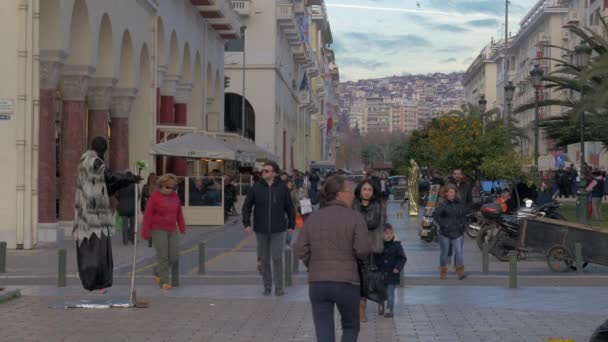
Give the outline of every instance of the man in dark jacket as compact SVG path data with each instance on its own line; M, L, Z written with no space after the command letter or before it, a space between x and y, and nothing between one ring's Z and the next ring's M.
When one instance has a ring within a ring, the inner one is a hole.
M123 245L127 245L129 243L134 244L134 224L136 212L135 211L135 184L131 184L125 188L121 189L115 194L115 198L119 201L117 208L117 211L122 221L122 229Z
M449 179L449 183L453 184L457 187L458 191L458 197L463 205L464 204L466 211L470 210L473 201L472 196L472 184L466 180L462 169L453 169L452 175Z
M266 161L263 167L262 180L252 186L247 195L242 208L242 218L245 229L248 234L255 232L258 246L258 257L261 267L264 289L264 295L270 296L274 273L275 293L278 297L284 295L283 284L283 248L285 244L285 232L288 228L292 233L295 226L295 213L290 194L285 184L276 178L279 171L278 165L272 161ZM252 208L253 210L253 229L251 222ZM272 274L270 263L272 257Z

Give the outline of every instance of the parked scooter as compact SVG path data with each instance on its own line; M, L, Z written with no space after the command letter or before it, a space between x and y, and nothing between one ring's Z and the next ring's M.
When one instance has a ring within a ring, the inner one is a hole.
M565 220L563 216L559 213L559 202L553 202L536 207L531 200L525 200L526 205L521 207L513 214L509 215L503 214L500 205L494 203L482 205L481 212L486 221L477 235L477 244L481 250L484 243L489 244L489 252L494 256L501 261L507 261L509 252L517 249L517 242L519 235L520 224L523 219L533 217L546 217L561 220ZM518 251L518 258L523 259L527 256L525 251Z
M422 220L422 225L420 230L419 235L422 241L429 243L433 241L437 235L437 229L436 224L433 217L434 207L424 207L424 214Z

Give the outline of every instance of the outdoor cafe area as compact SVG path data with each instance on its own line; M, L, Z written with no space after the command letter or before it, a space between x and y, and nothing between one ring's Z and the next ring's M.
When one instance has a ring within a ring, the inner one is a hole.
M178 175L178 183L177 192L182 204L186 225L207 226L223 225L229 217L237 214L247 193L253 182L252 175L240 172L241 170L254 167L256 163L268 160L277 160L276 156L260 147L252 141L232 133L184 132L161 131L162 135L161 142L152 146L150 153L157 157L157 162L161 167L159 175L166 173L173 160L180 159L186 159L187 165L184 175Z

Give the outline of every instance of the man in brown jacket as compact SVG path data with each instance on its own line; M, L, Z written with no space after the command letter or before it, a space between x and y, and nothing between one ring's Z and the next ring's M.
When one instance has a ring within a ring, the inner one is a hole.
M307 219L296 243L296 253L308 269L309 292L318 342L335 342L334 306L337 306L342 318L343 335L341 342L356 342L360 328L359 315L360 283L356 259L363 259L371 252L366 223L362 215L351 209L354 196L352 183L338 174L327 179L321 193L322 208Z

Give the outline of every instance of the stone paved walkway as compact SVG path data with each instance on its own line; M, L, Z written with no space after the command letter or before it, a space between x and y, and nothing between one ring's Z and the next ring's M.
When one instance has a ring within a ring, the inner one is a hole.
M139 292L150 301L150 309L50 309L52 305L68 300L88 298L123 298L127 291L126 287L113 288L107 295L85 294L79 287L70 287L58 290L52 287L23 287L24 297L4 304L0 308L2 341L107 341L112 339L130 341L315 341L306 285L293 288L282 298L260 296L258 286L200 286L184 287L165 294L150 286L139 288ZM367 306L370 322L363 324L360 338L361 342L484 341L546 341L550 338L572 338L576 341L587 341L593 330L608 317L608 288L533 288L513 290L487 287L427 287L398 289L395 317L390 319L375 316L375 305Z

